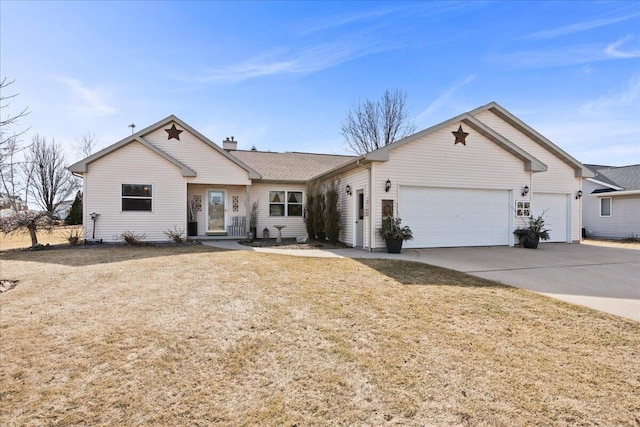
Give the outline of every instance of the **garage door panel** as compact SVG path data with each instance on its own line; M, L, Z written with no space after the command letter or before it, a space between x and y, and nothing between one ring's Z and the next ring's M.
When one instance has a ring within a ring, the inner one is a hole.
M533 213L536 217L544 213L545 225L551 230L549 242L567 242L567 225L568 221L567 202L567 194L535 193L532 198L532 209Z
M441 247L509 245L509 217L510 207L508 191L498 190L459 189L420 187L401 187L399 213L403 220L403 224L410 226L414 234L414 240L405 243L405 247Z

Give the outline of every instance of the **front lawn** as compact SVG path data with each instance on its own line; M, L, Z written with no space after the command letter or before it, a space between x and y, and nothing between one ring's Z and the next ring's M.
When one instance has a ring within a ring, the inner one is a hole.
M218 251L204 246L177 247L107 247L0 253L0 279L19 280L15 288L0 295L0 425L271 425L284 426L355 425L636 425L640 419L640 324L456 272L421 264L384 260L316 259L254 253Z

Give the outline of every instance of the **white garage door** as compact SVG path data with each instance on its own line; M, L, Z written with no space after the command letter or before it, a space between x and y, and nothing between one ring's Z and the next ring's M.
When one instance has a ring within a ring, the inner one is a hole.
M509 245L509 219L510 211L509 192L501 190L455 189L445 188L409 187L401 186L398 209L403 224L411 227L415 240L406 242L403 246L416 248L435 247L480 246Z
M545 225L551 230L549 242L568 242L567 234L568 214L567 208L568 200L566 194L535 193L532 197L532 212L535 217L545 212L543 217L545 221Z

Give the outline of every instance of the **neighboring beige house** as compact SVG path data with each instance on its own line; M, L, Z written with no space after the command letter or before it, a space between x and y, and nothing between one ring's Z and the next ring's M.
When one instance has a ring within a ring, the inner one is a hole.
M392 212L414 231L415 240L406 242L405 247L426 247L514 245L513 229L525 224L527 216L544 213L551 230L551 242L579 242L581 235L581 199L575 197L582 187L582 178L592 176L579 162L497 104L491 103L359 157L300 153L280 153L237 150L237 141L227 139L221 148L175 116L170 116L69 167L72 172L83 175L85 225L91 212L98 213L95 236L106 241L118 241L126 230L147 234L148 240L168 240L163 231L174 228L186 229L188 199L197 205L198 237L241 238L248 232L247 209L255 200L259 203L258 238L266 227L274 237L276 225L284 225L283 237L305 235L304 210L306 184L312 181L323 183L338 179L342 220L341 242L369 250L383 249L384 243L376 234L384 213ZM238 224L244 224L245 230L238 230ZM85 226L86 234L94 231Z
M612 238L617 239L634 237L640 238L640 164L619 167L598 165L586 165L596 176L585 178L583 185L583 220L586 237Z

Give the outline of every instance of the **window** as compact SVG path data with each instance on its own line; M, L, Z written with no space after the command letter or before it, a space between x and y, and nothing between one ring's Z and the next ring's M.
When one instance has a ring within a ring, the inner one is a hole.
M531 216L530 211L530 201L517 201L516 204L516 217L529 217Z
M269 216L282 216L303 217L303 196L301 191L269 191Z
M600 199L600 216L603 217L611 217L612 215L612 198L610 197L604 197Z
M122 184L122 211L152 211L152 185L144 184Z

